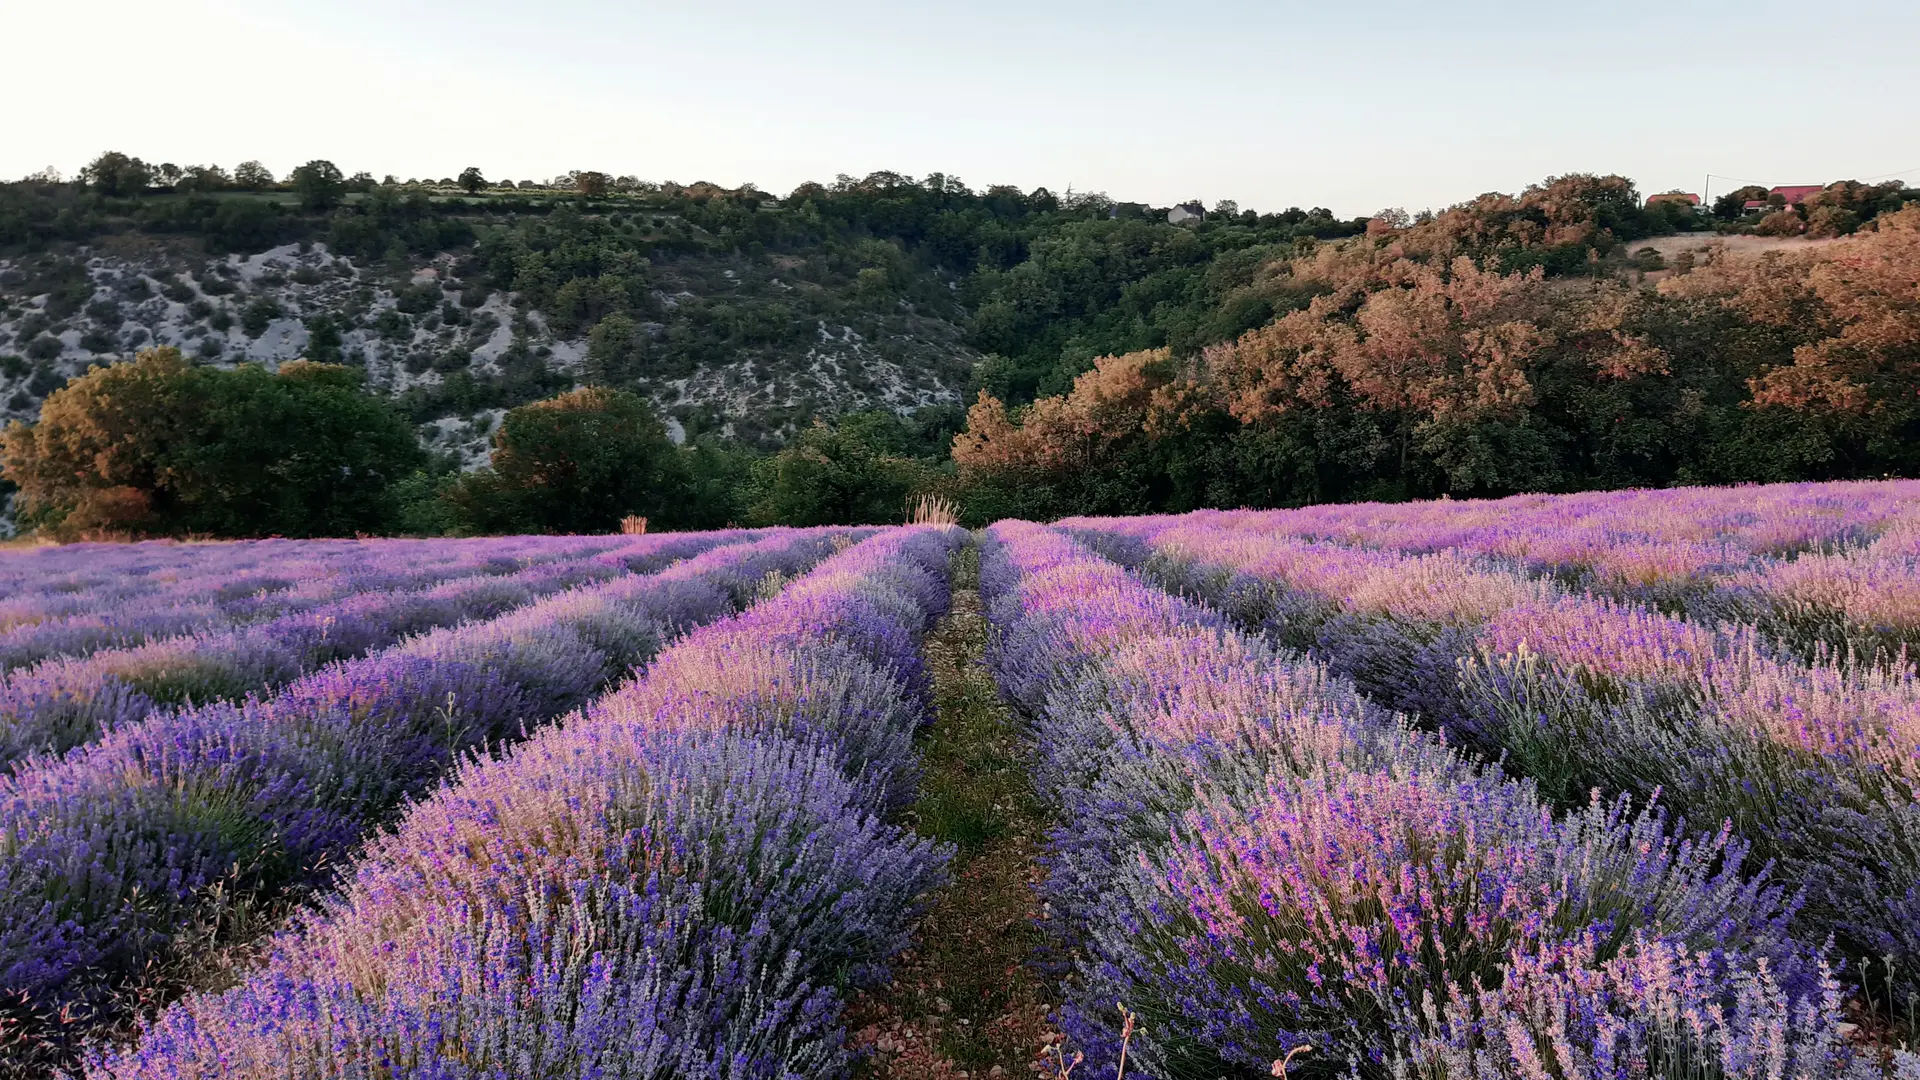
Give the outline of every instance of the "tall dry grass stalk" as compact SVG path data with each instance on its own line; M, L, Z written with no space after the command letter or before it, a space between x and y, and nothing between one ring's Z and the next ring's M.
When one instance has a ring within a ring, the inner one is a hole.
M959 520L959 508L953 500L941 495L928 493L919 496L909 511L908 524L957 525Z

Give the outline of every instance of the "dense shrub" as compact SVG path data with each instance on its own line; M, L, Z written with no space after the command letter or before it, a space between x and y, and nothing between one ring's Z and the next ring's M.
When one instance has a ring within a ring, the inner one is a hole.
M638 514L665 525L687 514L681 503L688 478L665 428L644 401L628 393L598 388L585 388L509 411L495 436L490 468L464 477L447 495L465 529L478 532L616 532L623 517Z
M231 371L193 365L172 348L144 351L136 361L96 369L48 397L37 424L11 424L0 438L0 472L20 488L17 506L23 522L65 537L101 531L142 535L335 535L386 528L393 510L389 485L419 465L422 455L411 429L383 403L361 391L358 373L335 366L298 362L283 365L277 375L248 365Z

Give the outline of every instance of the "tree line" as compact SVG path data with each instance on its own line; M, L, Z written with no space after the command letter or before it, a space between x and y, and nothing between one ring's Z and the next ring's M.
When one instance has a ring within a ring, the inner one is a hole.
M910 424L889 413L865 413L809 427L776 454L762 455L708 439L678 446L648 403L627 391L587 385L508 411L494 433L489 466L466 472L424 451L412 426L389 400L366 392L358 369L298 360L270 372L249 364L228 370L191 361L170 346L144 351L131 362L98 366L50 395L36 423L12 423L0 436L0 475L12 489L18 524L52 538L191 536L220 537L612 532L629 516L646 517L655 528L684 529L743 524L885 523L900 520L914 495L941 488L943 476Z
M1640 280L1552 277L1543 266L1488 257L1479 234L1443 220L1388 230L1275 267L1275 279L1309 299L1259 328L1184 356L1164 348L1103 357L1065 392L1021 407L982 392L951 455L974 517L1115 513L1650 486L1920 475L1920 201L1911 201L1843 240L1750 257L1718 251L1695 265L1653 271Z

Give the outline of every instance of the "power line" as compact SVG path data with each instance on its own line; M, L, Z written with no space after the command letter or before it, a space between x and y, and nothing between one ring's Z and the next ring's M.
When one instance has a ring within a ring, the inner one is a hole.
M1920 172L1920 165L1916 167L1862 178L1854 178L1861 182L1867 182L1901 176L1911 173ZM1744 184L1765 186L1765 182L1751 179L1725 175L1708 173L1707 180L1716 179L1732 180Z
M1743 184L1759 186L1767 186L1764 182L1738 177L1708 173L1701 194L1701 203L1706 204L1711 188L1711 180L1716 179L1730 180ZM1913 173L1920 173L1920 165L1916 167L1862 178L1856 178L1858 182L1865 183L1902 176Z
M1701 194L1701 205L1708 205L1711 188L1711 180L1716 178L1735 181L1742 184L1758 186L1767 186L1761 182L1737 177L1708 173Z

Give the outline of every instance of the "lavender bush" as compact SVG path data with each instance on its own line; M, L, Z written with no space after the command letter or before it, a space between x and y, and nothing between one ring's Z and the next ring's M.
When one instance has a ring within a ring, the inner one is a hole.
M1910 665L1835 657L1805 658L1753 625L1698 622L1615 600L1576 595L1445 553L1413 556L1237 529L1171 525L1143 536L1130 528L1105 544L1172 588L1217 601L1240 622L1320 657L1380 702L1416 715L1536 783L1562 806L1579 805L1593 789L1654 799L1707 827L1726 822L1808 892L1800 933L1814 941L1833 934L1845 956L1879 960L1897 1014L1920 992L1920 680Z
M608 547L603 537L583 547L583 558L545 561L511 574L475 573L418 590L366 592L248 626L181 636L74 658L61 658L7 674L0 683L0 767L31 754L58 754L163 706L213 702L271 689L328 663L386 647L410 635L472 619L485 619L568 588L625 574L631 565L656 566L747 536L708 533L655 535Z
M1570 1062L1602 1059L1632 1031L1657 1031L1676 1007L1704 1026L1701 1040L1663 1042L1654 1075L1712 1073L1718 1060L1777 1061L1794 1075L1828 1075L1853 1066L1840 1039L1837 991L1823 954L1788 933L1795 899L1746 858L1744 844L1726 832L1693 838L1652 811L1604 801L1558 816L1522 781L1510 781L1402 724L1311 664L1235 633L1207 611L1152 590L1058 534L1006 522L994 528L982 567L1002 687L1033 716L1042 790L1057 802L1061 824L1050 840L1048 899L1085 957L1063 1023L1088 1052L1090 1070L1116 1064L1120 1003L1140 1013L1132 1060L1154 1077L1256 1075L1297 1047L1312 1045L1313 1069L1374 1076L1427 1067L1457 1047L1493 1076L1539 1076L1527 1054L1550 1053ZM1679 955L1705 975L1676 986L1640 986L1624 973L1651 970ZM1538 969L1565 977L1532 979L1523 1010L1515 973ZM1586 1017L1585 1026L1534 1021L1557 1009ZM1497 1032L1463 1018L1524 1014Z
M51 1026L62 1011L85 1018L189 920L214 884L256 896L319 880L357 840L469 750L507 739L584 702L683 629L726 615L766 576L800 571L828 554L833 531L778 531L759 542L718 547L654 575L630 576L549 598L495 620L430 633L369 657L337 664L296 681L273 696L161 714L122 727L62 759L30 761L0 786L0 987L16 1024Z
M925 697L914 689L914 638L944 606L946 563L958 530L919 527L889 531L833 557L773 599L688 635L634 682L506 754L478 761L370 846L341 894L282 936L267 969L232 991L188 997L147 1026L134 1049L95 1056L88 1073L98 1077L394 1076L827 1077L845 1073L837 987L878 978L885 960L904 943L918 897L938 881L946 853L879 818L891 786L870 776L912 773L910 734L926 717Z
M577 538L567 545L544 544L513 556L524 547L519 541L478 546L466 541L444 545L355 545L355 550L331 551L279 560L256 572L240 568L249 560L209 545L226 557L207 557L190 573L134 590L123 579L78 593L58 593L66 613L54 614L43 600L34 619L24 617L30 600L17 594L3 605L13 613L12 624L0 631L0 670L12 669L53 656L78 656L104 648L136 645L152 639L207 631L291 615L358 595L426 588L456 578L517 572L542 563L579 560L621 545L609 537Z
M1288 511L1201 513L1177 517L1070 519L1063 524L1141 541L1175 528L1197 527L1416 554L1443 554L1550 580L1568 589L1698 618L1750 622L1808 654L1820 648L1866 655L1920 645L1920 606L1914 571L1920 533L1920 482L1886 481L1587 493L1568 496L1520 496L1503 500L1321 506Z
M279 614L291 605L339 598L361 581L391 573L394 587L402 587L409 576L420 575L419 584L430 583L434 571L452 577L479 572L509 574L540 562L583 557L625 542L619 537L507 537L476 540L274 540L208 544L82 544L9 553L0 560L0 631L11 631L74 616L94 615L110 620L145 606L170 603L205 605L226 618L257 619Z

